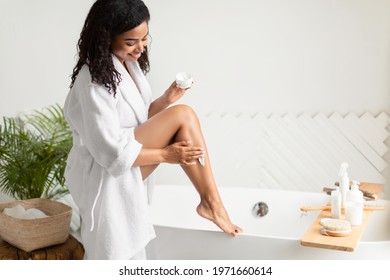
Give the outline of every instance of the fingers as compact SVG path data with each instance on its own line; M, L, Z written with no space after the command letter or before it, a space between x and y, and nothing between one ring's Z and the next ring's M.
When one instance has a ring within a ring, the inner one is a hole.
M192 89L190 88L194 85L194 81L192 81L191 85L189 87L185 88L180 87L179 83L178 85L176 81L175 81L170 85L173 86L181 90L187 91L185 90Z
M175 143L178 144L180 146L188 146L192 143L191 142L190 140L185 140Z
M194 148L189 148L186 152L186 154L187 158L192 160L196 160L201 157L203 157L205 152L204 152L203 148L199 147L192 147Z
M201 147L194 147L192 146L192 142L189 140L185 140L183 141L177 142L171 145L168 149L170 151L167 157L169 159L166 161L173 163L178 163L183 166L187 166L194 165L198 162L199 162L199 158L204 157L205 152L203 148Z
M200 162L197 160L193 160L191 161L182 161L180 164L180 165L185 166L193 166L197 164L198 163Z
M196 165L196 164L198 161L198 159L204 157L204 151L202 148L198 148L202 150L198 150L194 151L187 152L187 153L184 157L180 164L185 166L190 165Z
M199 159L200 158L204 157L205 152L203 148L199 147L194 147L192 148L188 148L183 157L182 165L196 165Z
M192 162L184 161L179 164L182 166L189 166L196 165L196 161L190 161Z
M190 146L192 142L189 140L185 140L180 142L174 143L177 144L179 146L183 147L187 147L189 148L183 148L183 153L185 153L189 156L198 156L198 155L202 156L204 153L204 149L201 147L189 147Z

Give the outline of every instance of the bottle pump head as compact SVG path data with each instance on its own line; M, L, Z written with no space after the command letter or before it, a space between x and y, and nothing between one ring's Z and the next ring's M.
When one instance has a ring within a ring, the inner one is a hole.
M360 182L356 181L352 181L351 190L359 190L359 188Z
M348 163L344 162L343 162L340 167L339 173L339 177L341 177L341 178L348 175L347 170L348 166L349 167Z

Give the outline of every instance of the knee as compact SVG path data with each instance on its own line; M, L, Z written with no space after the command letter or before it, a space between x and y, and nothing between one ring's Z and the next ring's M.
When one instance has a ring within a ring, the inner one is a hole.
M194 122L198 123L198 118L195 111L189 106L180 104L181 105L176 105L170 108L174 110L175 110L176 115L183 121L185 122L194 123Z

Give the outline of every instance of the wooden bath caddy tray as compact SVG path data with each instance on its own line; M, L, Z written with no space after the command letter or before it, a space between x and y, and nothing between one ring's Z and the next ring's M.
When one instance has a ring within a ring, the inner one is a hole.
M364 232L368 221L371 215L372 211L364 211L362 224L358 226L352 226L352 230L350 235L342 237L336 237L328 236L321 234L321 229L323 228L320 224L320 220L323 218L330 218L331 214L329 210L323 210L316 219L301 240L301 245L305 246L337 250L353 252L356 248L359 241ZM361 183L360 189L376 194L380 195L383 190L383 184Z

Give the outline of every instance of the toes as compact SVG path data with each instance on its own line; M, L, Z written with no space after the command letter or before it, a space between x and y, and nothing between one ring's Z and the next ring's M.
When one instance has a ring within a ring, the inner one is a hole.
M236 226L234 230L235 236L238 234L243 232L244 231L240 228Z

